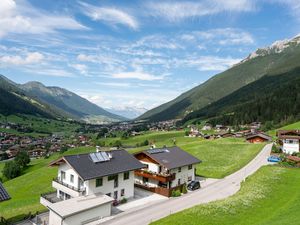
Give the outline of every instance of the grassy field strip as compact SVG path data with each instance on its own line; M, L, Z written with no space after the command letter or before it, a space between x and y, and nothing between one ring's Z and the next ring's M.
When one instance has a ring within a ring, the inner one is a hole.
M233 196L226 199L194 207L172 215L153 223L155 225L186 225L216 225L220 224L225 225L277 225L300 224L299 218L300 200L300 176L299 169L290 169L273 166L265 166L253 175L246 179L246 182L242 184L241 190Z
M153 134L153 133L127 139L125 143L135 144L151 138L155 140L157 146L162 147L164 144L170 146L173 142L173 138L176 137L176 144L185 150L204 161L197 168L197 173L207 177L221 178L239 169L248 163L262 149L263 145L255 145L247 143L242 139L236 139L232 138L213 140L205 140L198 138L193 138L183 137L183 132L161 132ZM40 159L32 160L29 167L24 171L24 175L3 183L12 197L12 199L6 202L0 203L0 214L6 218L12 218L16 220L31 211L32 213L45 209L39 202L40 194L52 190L51 185L52 180L57 174L57 168L49 168L47 164L63 155L57 153L46 159ZM83 147L70 150L64 153L65 155L86 153L95 151L95 147ZM132 152L137 151L142 149L149 148L149 145L129 151ZM0 162L0 170L4 164Z

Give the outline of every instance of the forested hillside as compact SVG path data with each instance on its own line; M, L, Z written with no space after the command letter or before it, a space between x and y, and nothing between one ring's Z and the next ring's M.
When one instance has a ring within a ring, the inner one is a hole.
M200 110L196 111L185 117L184 122L195 118L204 119L211 118L210 122L214 124L231 124L235 125L249 123L255 121L267 122L268 121L274 124L285 123L296 121L300 119L300 67L287 73L276 75L268 75L244 87Z

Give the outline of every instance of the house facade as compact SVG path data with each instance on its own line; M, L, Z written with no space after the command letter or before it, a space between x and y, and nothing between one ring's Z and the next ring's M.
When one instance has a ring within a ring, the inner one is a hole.
M246 135L246 140L251 143L256 143L271 142L272 140L273 139L269 136L263 133L253 133L255 134L251 134L247 136Z
M58 176L52 182L52 186L57 190L53 193L49 193L41 197L41 203L50 209L49 225L54 225L59 219L63 219L64 224L83 224L87 221L92 221L110 215L111 207L112 202L134 197L134 171L146 167L125 150L115 150L113 151L99 152L84 154L65 156L51 163L50 166L58 166ZM80 220L69 218L77 215L81 215ZM82 202L91 202L84 207ZM66 206L68 209L66 212Z
M191 181L195 179L196 164L200 163L201 161L179 148L177 147L172 147L170 148L152 149L140 152L135 154L135 156L140 162L146 166L145 168L135 171L135 182L136 186L170 197L170 194L173 189L179 188Z
M300 139L300 130L279 130L278 132L277 130L277 135L279 143L281 146L282 151L287 154L289 154L298 153L300 150L300 143L299 145Z

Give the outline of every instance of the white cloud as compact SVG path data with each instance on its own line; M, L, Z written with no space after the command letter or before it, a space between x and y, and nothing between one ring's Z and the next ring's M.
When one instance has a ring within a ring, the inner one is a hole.
M83 13L92 19L96 21L101 21L105 23L110 25L115 26L119 24L124 25L132 29L136 30L140 27L138 22L133 16L126 12L116 8L108 7L97 7L86 3L80 2L81 6L82 4Z
M163 78L163 76L156 76L148 73L136 71L131 71L133 72L124 72L113 74L112 75L113 78L120 79L136 79L148 81L158 80L162 80Z
M24 65L35 64L39 63L44 59L44 55L38 52L32 52L28 53L24 56L16 55L12 55L0 56L0 64L3 64L4 66L11 65Z
M246 12L255 10L255 6L252 0L233 0L229 1L211 0L205 0L203 1L172 1L148 2L145 4L147 9L146 13L150 16L162 18L170 22L179 22L191 18L196 18L204 16L212 15L224 12Z
M235 59L231 57L221 58L222 57L210 56L201 56L201 57L184 60L186 61L184 63L190 66L196 67L201 71L223 71L236 64L240 62L242 60L240 59Z
M81 73L81 74L86 75L88 74L88 69L86 65L82 64L70 64L69 66L75 69Z
M130 83L126 83L122 82L123 83L113 82L93 82L96 84L101 86L105 86L118 87L130 87L131 85Z
M65 69L53 68L50 69L44 68L42 70L30 69L26 69L26 71L31 73L32 74L42 75L46 76L61 77L74 77L74 75L68 71L64 70Z
M0 3L0 38L5 36L10 33L21 34L45 34L57 32L57 31L62 29L71 30L75 30L88 29L70 16L50 14L44 11L35 8L25 1L1 0Z

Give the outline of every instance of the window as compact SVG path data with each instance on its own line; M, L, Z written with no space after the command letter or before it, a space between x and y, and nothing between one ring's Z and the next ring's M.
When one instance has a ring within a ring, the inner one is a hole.
M111 197L111 193L107 193L106 195L110 197Z
M192 176L189 176L188 179L188 181L192 181Z
M61 180L64 180L66 176L66 173L63 171L61 171Z
M189 165L188 168L188 170L191 170L192 169L192 165Z
M103 179L101 178L97 178L96 181L96 187L99 187L103 185Z
M181 179L178 179L178 185L182 184L181 183Z
M71 174L70 177L70 182L73 183L74 183L74 175Z
M112 175L108 176L108 181L114 180L118 178L118 175Z
M124 172L123 177L124 175L124 180L128 180L129 178L129 172L127 171L128 172Z
M178 172L181 172L181 167L179 167L178 170Z
M124 196L125 194L125 189L121 189L121 196Z

